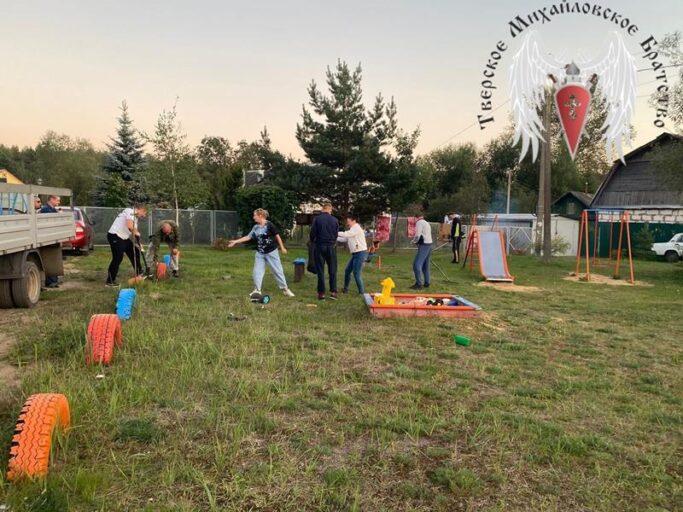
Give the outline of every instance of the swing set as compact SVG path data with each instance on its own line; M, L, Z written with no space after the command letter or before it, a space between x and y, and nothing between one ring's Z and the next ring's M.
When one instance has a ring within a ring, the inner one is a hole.
M632 249L629 220L629 211L621 209L599 208L595 209L586 209L582 212L580 225L576 267L576 275L579 276L582 266L582 260L585 256L585 280L590 281L591 264L595 269L603 265L600 257L600 220L605 218L609 223L609 242L608 261L616 260L613 279L620 279L620 268L623 250L624 234L626 241L626 249L629 265L629 283L635 284L632 255ZM589 226L592 221L594 225L592 247L592 259L590 252L590 245ZM614 247L614 225L617 221L619 225L618 244ZM589 213L593 214L591 220Z

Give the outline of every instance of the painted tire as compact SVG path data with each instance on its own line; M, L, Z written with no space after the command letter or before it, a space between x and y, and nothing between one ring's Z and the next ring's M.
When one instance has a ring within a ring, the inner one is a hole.
M118 316L113 314L96 314L91 317L87 332L86 364L102 364L107 365L111 363L113 356L115 346L121 346L123 341L121 326L121 322Z
M56 429L67 430L70 423L70 412L67 398L61 394L44 393L31 395L26 401L22 409L17 422L12 440L8 465L7 480L14 481L26 478L44 477L48 471L53 435Z
M164 263L159 263L157 264L156 273L156 278L159 280L164 279L166 278L167 270L167 265Z
M116 305L116 315L122 320L129 320L132 316L136 295L136 290L132 288L125 288L120 290Z
M164 255L163 259L163 263L167 265L167 267L170 266L171 262L171 256L169 255Z

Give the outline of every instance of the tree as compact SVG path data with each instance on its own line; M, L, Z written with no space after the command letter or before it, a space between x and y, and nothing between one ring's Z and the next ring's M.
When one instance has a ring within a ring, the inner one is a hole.
M88 204L91 199L95 184L95 178L101 165L103 154L94 149L91 143L84 139L74 139L68 136L51 131L48 131L41 139L35 149L35 159L32 163L30 174L30 182L51 186L68 188L72 190L75 204Z
M142 179L146 164L144 153L144 144L134 127L128 113L128 107L125 99L121 105L116 138L110 138L110 143L107 144L108 152L101 167L103 175L99 177L96 195L96 203L100 206L121 207L147 200L148 197L144 190Z
M363 215L372 215L391 208L399 209L408 198L398 190L405 190L417 173L412 153L419 136L419 129L407 134L398 129L396 106L392 98L387 104L380 93L376 96L373 107L367 111L363 103L362 82L362 71L360 65L352 72L345 62L339 61L334 71L327 69L326 80L329 96L320 91L314 80L308 88L310 110L304 106L301 123L297 124L296 137L310 162L305 168L291 169L308 175L311 180L297 180L306 187L303 193L309 201L316 202L326 199L332 202L340 214L344 215L352 209Z
M172 203L176 213L176 222L179 222L179 198L177 174L180 162L188 163L187 157L190 153L189 147L186 142L186 135L183 131L181 125L177 120L177 99L170 111L163 110L158 118L153 135L144 134L144 139L153 145L153 153L157 163L156 167L157 175L160 180L168 179L170 183Z
M283 238L287 237L293 225L296 207L296 204L291 194L281 188L276 186L260 184L256 186L245 187L240 190L237 195L237 207L239 215L240 227L244 232L248 232L254 224L252 219L253 211L258 208L265 208L269 213L269 220L275 224L277 228L281 231Z

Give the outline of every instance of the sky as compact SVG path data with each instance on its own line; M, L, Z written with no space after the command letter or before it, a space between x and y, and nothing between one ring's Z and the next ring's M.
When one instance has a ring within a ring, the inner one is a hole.
M508 124L509 109L504 105L495 114L496 120L481 131L476 123L483 68L499 40L508 44L495 79L494 108L508 100L508 70L522 37L511 38L508 21L563 0L392 1L348 0L341 2L295 0L236 2L227 0L161 1L29 1L4 4L0 42L4 55L0 79L0 144L34 146L48 129L87 139L100 148L115 131L119 105L125 98L137 129L150 132L159 113L178 101L178 114L192 146L208 134L226 137L232 142L257 139L262 128L267 125L274 147L297 158L303 156L294 136L311 79L323 83L326 68L340 59L363 66L364 92L368 105L378 92L397 102L400 127L406 130L422 129L417 153L425 153L448 142L485 144ZM551 54L594 56L604 50L607 33L615 29L623 35L640 68L646 68L639 42L683 28L683 2L679 0L594 0L589 3L611 8L639 26L635 37L602 18L567 13L535 27ZM637 146L662 132L651 124L655 116L645 97L655 91L654 71L640 72L635 120Z

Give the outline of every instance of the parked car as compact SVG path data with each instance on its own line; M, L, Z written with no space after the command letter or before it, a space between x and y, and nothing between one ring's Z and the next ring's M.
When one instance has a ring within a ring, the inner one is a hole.
M658 256L662 256L669 262L676 262L680 259L683 259L683 233L677 233L667 242L652 244L651 250Z
M64 251L69 251L77 254L86 255L94 249L94 231L93 226L94 224L83 210L77 207L73 207L73 212L75 224L75 237L62 243L62 247Z

